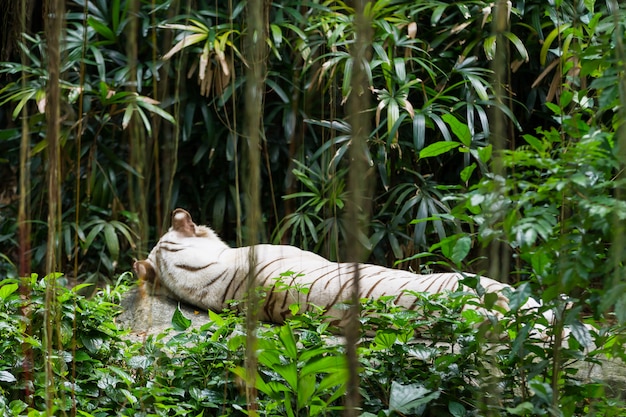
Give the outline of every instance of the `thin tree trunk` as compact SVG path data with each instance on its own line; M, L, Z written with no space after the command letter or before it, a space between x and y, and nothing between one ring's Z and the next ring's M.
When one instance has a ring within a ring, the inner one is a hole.
M246 84L246 105L245 109L246 119L245 134L247 157L247 170L244 188L246 192L245 207L248 243L252 248L249 257L249 270L247 286L247 300L248 304L246 322L247 335L246 352L246 393L249 416L257 416L256 401L256 382L257 362L256 351L257 341L255 335L258 317L258 301L254 277L256 272L254 268L256 264L254 246L258 241L261 220L260 187L261 166L260 157L261 140L260 131L262 127L263 87L265 73L266 45L267 32L266 27L267 18L265 5L263 0L250 0L248 4L246 47L248 66Z
M353 233L350 240L354 243L348 246L348 260L355 263L353 293L351 299L351 311L349 316L351 321L346 328L346 348L349 376L347 389L345 417L355 417L360 415L361 400L359 390L360 382L357 346L360 335L360 328L359 271L358 262L362 260L363 249L358 240L358 233L368 233L366 229L370 198L365 194L371 192L371 188L368 183L369 162L367 158L367 141L370 130L368 116L365 111L369 108L369 88L365 65L369 65L367 61L367 50L370 43L371 33L370 25L364 13L364 9L367 2L363 0L355 1L355 26L356 40L351 54L353 62L352 85L349 101L349 112L351 123L351 131L349 185L352 197L348 203L348 230Z
M60 48L64 14L64 0L49 0L46 6L46 24L45 30L47 45L48 66L49 76L46 99L46 115L47 123L46 138L48 142L48 223L46 269L47 276L45 305L44 338L46 356L45 365L45 396L47 415L53 415L54 386L54 372L52 367L55 360L54 356L53 331L57 324L55 291L56 281L54 274L59 267L59 254L57 241L60 237L60 225L61 217L60 213L61 193L60 162L60 104L60 77L61 59Z

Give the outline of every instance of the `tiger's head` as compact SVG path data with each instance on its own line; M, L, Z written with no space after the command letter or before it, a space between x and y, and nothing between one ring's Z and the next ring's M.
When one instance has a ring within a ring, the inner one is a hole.
M181 208L177 208L172 212L171 219L171 226L168 230L162 237L146 259L136 261L133 265L133 271L140 281L154 282L159 280L160 276L160 272L157 261L157 253L161 246L161 242L175 242L180 243L198 238L204 242L211 242L210 245L216 245L220 247L228 247L218 236L213 230L206 226L195 224L189 212Z

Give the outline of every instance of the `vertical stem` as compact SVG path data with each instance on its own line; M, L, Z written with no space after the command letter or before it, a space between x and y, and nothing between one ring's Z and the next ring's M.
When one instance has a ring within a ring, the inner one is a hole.
M493 78L493 85L496 101L501 105L507 105L505 91L505 87L508 82L508 47L507 40L504 34L509 28L509 17L511 2L504 0L498 0L495 4L492 27L493 33L496 37L496 50L492 64ZM506 145L506 125L505 114L495 107L491 115L490 125L492 125L490 141L494 150L494 156L492 170L496 176L501 177L505 175L501 154ZM498 241L493 241L490 246L490 257L489 276L500 281L508 282L509 266L509 257L506 245ZM498 392L497 382L493 376L485 374L485 385L483 389L485 394L481 400L482 411L487 415L496 415L494 406L498 399L492 394ZM490 362L495 362L492 349L486 351L485 361ZM500 212L492 212L490 221L495 222L505 214ZM505 193L501 188L498 192Z
M370 2L359 0L355 2L355 40L351 54L353 62L352 82L349 100L349 112L351 123L351 129L349 187L352 197L348 202L348 230L354 234L350 237L353 244L348 247L348 260L355 263L350 311L349 316L350 321L346 327L346 348L349 376L347 390L345 416L350 417L357 417L360 413L359 409L361 401L359 390L360 380L358 370L359 366L357 350L357 346L360 333L360 287L359 282L360 274L357 262L362 259L363 249L358 243L358 233L367 233L367 215L369 211L369 200L366 195L369 189L367 182L368 172L370 165L367 156L367 141L370 130L368 118L366 112L369 107L369 88L366 70L368 48L371 36L370 24L364 12L366 5Z
M616 128L615 137L618 152L617 156L620 168L619 172L622 173L626 171L626 66L626 53L623 40L624 32L624 28L620 21L620 13L624 13L620 8L617 0L611 0L609 4L613 13L615 28L614 34L616 57L616 61L622 64L622 68L617 71L620 75L619 86L619 93L621 106L619 108L620 117L617 118L619 124ZM624 281L624 263L626 243L625 241L626 225L622 219L615 213L613 225L612 260L614 269L612 278L607 282L606 289L618 288L619 284ZM616 187L616 199L622 201L626 200L626 188L623 184Z
M18 210L19 267L18 276L25 277L24 281L25 285L20 286L24 300L28 300L30 296L30 281L29 276L31 272L30 239L31 229L29 220L30 214L30 191L31 187L30 168L30 148L28 114L27 106L23 106L21 113L22 131L20 149L19 205ZM28 367L24 367L24 399L32 399L32 393L29 389L33 378ZM22 1L20 5L20 28L22 34L27 32L26 23L26 2ZM24 363L34 363L32 347L27 343L23 343ZM20 49L21 61L24 68L28 66L28 58L23 49ZM26 334L32 334L31 321L28 317L25 321L27 325ZM22 89L26 89L27 76L22 73ZM24 308L22 311L24 315L28 315L28 309Z
M60 70L61 66L60 45L60 39L64 14L64 0L49 0L46 4L45 35L46 33L49 78L47 87L46 108L47 127L46 132L48 159L48 223L46 269L47 278L46 289L44 325L44 338L46 356L45 367L45 395L46 407L48 415L53 415L54 376L52 367L53 357L53 342L52 333L55 316L55 293L56 281L54 273L59 267L57 242L60 237L60 206L61 196L60 173L60 103Z
M19 246L19 276L23 277L30 274L31 263L30 254L30 224L28 221L30 209L30 145L29 136L28 113L27 106L23 106L21 113L22 130L21 135L20 155L19 200L18 214ZM20 12L21 24L21 33L26 33L26 2L21 2ZM23 67L27 67L28 59L23 49L20 49L21 60ZM22 89L26 89L27 76L23 74L22 78Z
M245 205L247 232L247 243L250 247L249 256L249 269L247 287L247 308L246 327L247 331L246 362L246 392L249 415L253 416L257 415L255 382L257 365L256 348L257 341L255 335L258 316L258 301L256 291L255 276L256 254L253 246L257 243L261 220L260 205L260 159L263 95L263 87L265 68L265 52L267 35L265 29L265 9L263 0L250 0L248 4L246 50L248 64L246 84L246 105L245 109L246 119L245 133L247 141L247 172L245 184L246 190L246 198Z
M494 9L493 32L496 37L496 52L492 63L492 67L494 80L493 84L496 101L502 105L508 105L505 92L505 87L508 82L508 49L507 40L504 34L508 30L509 22L510 2L503 0L498 0ZM501 152L505 149L507 133L505 115L496 108L493 110L491 124L492 128L490 141L494 148L493 173L497 176L504 176L504 170L502 165ZM508 251L500 241L494 241L490 246L490 265L488 273L490 277L503 282L508 282L509 264ZM498 218L501 213L494 213L494 218Z
M138 213L139 224L135 227L139 237L137 251L138 258L146 253L146 245L148 237L148 221L146 200L145 167L146 153L145 132L137 115L133 114L130 120L128 129L130 154L130 165L135 169L136 173L128 173L128 195L131 212ZM138 84L142 81L137 79L138 47L139 19L139 0L131 0L129 6L129 18L127 52L129 71L129 88L132 93L138 93Z

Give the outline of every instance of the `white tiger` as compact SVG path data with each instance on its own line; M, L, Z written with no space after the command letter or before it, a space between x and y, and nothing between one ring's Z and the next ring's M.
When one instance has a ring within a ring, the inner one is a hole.
M177 298L200 308L220 311L227 307L230 300L243 300L247 289L247 279L250 268L250 247L231 248L216 235L209 227L196 225L187 211L179 208L172 213L172 224L168 232L164 234L146 259L135 262L134 269L139 278L150 281L156 280ZM305 308L311 304L321 307L341 327L347 319L346 309L334 307L350 301L355 267L355 263L335 263L315 254L292 246L263 244L254 246L255 263L254 268L255 285L266 288L267 295L259 312L259 319L281 324L290 313L290 305L297 302ZM390 295L395 296L395 304L411 309L416 308L417 296L404 292L408 290L425 293L438 293L458 290L463 275L456 273L444 273L424 275L367 264L359 264L359 295L360 299L377 298ZM507 285L485 277L479 277L481 286L488 292L496 293L498 297L497 304L507 310L509 302L502 292ZM297 290L282 290L277 278L289 271L294 273L284 277L284 284L296 287L307 287L309 292L303 293ZM540 304L531 298L525 303L524 308L537 308ZM551 320L551 312L547 312L546 317Z

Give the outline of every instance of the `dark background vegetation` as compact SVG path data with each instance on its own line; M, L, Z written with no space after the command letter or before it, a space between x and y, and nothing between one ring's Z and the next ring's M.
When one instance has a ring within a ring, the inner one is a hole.
M346 237L344 210L347 195L348 148L351 138L347 99L365 96L371 105L368 143L372 200L367 227L360 241L372 262L387 264L426 251L442 239L463 231L472 238L473 259L486 253L469 222L451 211L460 204L457 197L497 171L492 162L506 151L532 151L523 136L545 129L560 132L546 151L559 167L565 168L568 149L577 148L585 134L600 134L607 140L603 166L591 165L614 183L597 192L615 196L620 170L617 138L623 65L621 51L623 14L614 2L513 2L502 36L492 31L494 8L488 2L418 2L382 1L368 7L373 41L368 53L369 91L352 92L350 44L354 38L353 10L348 2L264 2L267 41L261 134L261 186L262 240L295 244L334 259L345 259ZM175 205L187 208L198 222L209 224L233 245L242 243L247 209L241 206L246 159L244 107L246 3L157 1L147 2L69 1L62 44L60 169L61 217L57 269L82 280L106 279L128 268L132 259L143 257L168 224L168 214ZM2 118L2 253L16 264L19 246L17 228L21 136L26 134L28 182L25 205L30 233L25 243L28 269L43 272L48 209L46 120L44 116L47 69L45 39L41 33L45 6L33 1L20 4L9 2L3 23ZM577 213L554 194L546 232L555 232ZM552 175L547 167L510 167L498 173L509 179ZM520 245L537 241L522 242L508 234L495 254L516 263ZM515 200L516 221L521 220L529 208ZM434 143L443 146L421 156L420 152ZM488 262L464 267L484 271ZM498 35L506 46L495 53ZM423 262L403 263L419 271ZM22 12L25 17L23 38L19 25ZM600 233L599 238L612 240L612 236ZM179 44L186 36L193 42Z

